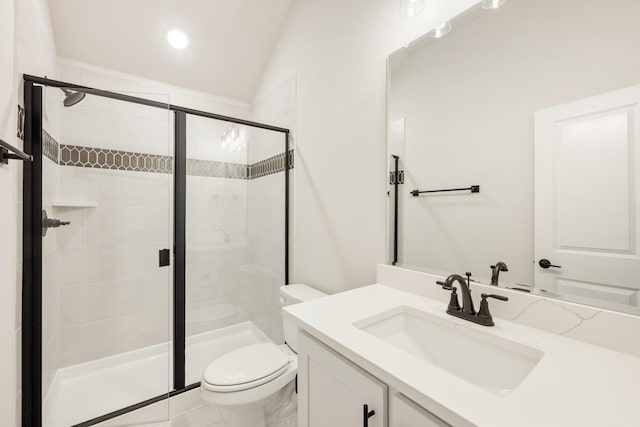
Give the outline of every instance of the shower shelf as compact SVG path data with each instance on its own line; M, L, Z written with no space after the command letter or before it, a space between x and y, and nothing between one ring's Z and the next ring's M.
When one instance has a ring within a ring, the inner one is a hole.
M83 201L53 201L52 204L53 207L64 208L95 208L99 205L95 202Z

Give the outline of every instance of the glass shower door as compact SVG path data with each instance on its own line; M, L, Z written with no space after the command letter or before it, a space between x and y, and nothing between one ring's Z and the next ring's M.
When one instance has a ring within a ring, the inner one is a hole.
M262 342L283 343L279 287L285 284L285 190L286 134L249 125L187 114L186 121L186 262L185 303L185 383L189 385L199 381L208 365L217 358L235 349Z
M156 403L137 413L135 424L167 420L167 395L170 389L171 320L170 316L172 272L170 265L162 266L171 257L161 251L172 247L172 124L170 110L87 94L83 97L82 91L46 87L44 91L43 126L43 218L48 228L43 228L42 345L43 425L49 427L67 426L111 416L116 412L155 399ZM130 94L168 104L167 95Z

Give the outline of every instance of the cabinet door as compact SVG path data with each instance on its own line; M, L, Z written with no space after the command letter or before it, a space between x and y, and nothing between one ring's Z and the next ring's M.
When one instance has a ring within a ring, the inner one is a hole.
M390 427L452 427L401 394L394 394L392 398L390 411L391 415Z
M341 356L303 332L299 336L299 346L298 363L299 423L300 427L387 427L387 401L388 397L387 386ZM367 417L365 413L365 404L374 414Z

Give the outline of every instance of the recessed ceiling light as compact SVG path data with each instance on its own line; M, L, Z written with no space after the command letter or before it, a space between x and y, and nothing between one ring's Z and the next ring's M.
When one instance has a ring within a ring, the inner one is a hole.
M189 39L185 32L176 28L174 28L167 31L166 37L169 44L174 48L178 50L182 50L186 48L189 44Z

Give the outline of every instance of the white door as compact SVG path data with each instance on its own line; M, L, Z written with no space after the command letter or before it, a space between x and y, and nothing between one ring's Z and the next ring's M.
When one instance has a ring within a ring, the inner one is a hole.
M299 346L298 363L298 417L300 427L353 427L358 426L387 427L387 386L358 367L304 333L300 333L298 342Z
M640 152L640 85L539 111L535 116L535 288L565 299L639 314L640 258L638 254L640 238L639 173L638 169ZM553 266L543 269L544 260Z

